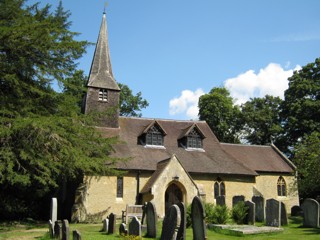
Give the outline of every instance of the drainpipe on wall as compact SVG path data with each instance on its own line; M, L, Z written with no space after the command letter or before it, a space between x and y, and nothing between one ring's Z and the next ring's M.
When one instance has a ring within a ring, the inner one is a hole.
M136 178L137 183L136 194L136 203L134 204L138 204L136 205L140 204L141 199L139 198L141 198L140 191L140 172L141 174L140 170L138 170Z

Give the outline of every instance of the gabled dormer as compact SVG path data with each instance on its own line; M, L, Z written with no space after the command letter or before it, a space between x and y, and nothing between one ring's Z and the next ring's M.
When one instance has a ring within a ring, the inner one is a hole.
M203 148L203 140L205 137L201 130L200 129L196 124L192 124L192 125L183 131L178 141L179 146L184 148L187 150L197 150L204 151Z
M157 147L164 148L164 138L167 134L163 128L157 121L153 121L146 127L138 138L138 144L144 145L146 147Z

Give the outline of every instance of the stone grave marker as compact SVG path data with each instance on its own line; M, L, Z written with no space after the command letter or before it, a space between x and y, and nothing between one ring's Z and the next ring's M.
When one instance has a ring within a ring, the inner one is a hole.
M239 195L237 196L233 196L232 201L232 207L234 207L237 203L241 201L244 202L245 201L245 197L243 195Z
M255 223L255 203L251 201L245 201L245 206L249 207L248 208L247 214L244 221L245 224L249 224L254 225Z
M141 224L137 217L135 216L134 216L129 224L129 230L128 232L130 236L137 236L141 238Z
M152 202L148 202L145 208L146 215L147 233L146 232L147 237L154 238L156 238L157 232L157 214L155 206Z
M68 220L64 219L66 220L63 220L62 225L62 240L69 240L70 232L69 224Z
M282 202L281 203L281 226L286 225L288 225L288 220L286 208L285 204Z
M194 240L202 240L206 239L206 233L205 214L204 207L201 200L198 196L195 196L193 199L191 207L191 217L192 221L193 237Z
M253 196L251 201L255 203L255 221L259 222L263 222L265 219L265 213L264 198L261 196Z
M56 220L58 221L55 222L54 229L54 237L60 239L62 239L62 225L61 221Z
M319 226L319 204L316 200L309 198L307 198L302 204L301 209L302 207L303 213L303 224L305 227L309 227L318 228Z
M224 206L225 204L225 196L223 195L219 196L217 196L216 199L216 205Z
M54 226L51 220L49 220L48 223L49 230L49 234L50 238L54 238Z
M128 233L126 226L126 224L125 223L121 223L119 227L119 235L122 236L126 236Z
M303 211L301 207L297 205L296 205L292 207L291 210L291 216L303 216Z
M57 198L53 198L51 199L50 214L50 220L51 220L54 225L57 220L58 211L58 207Z
M186 238L186 226L187 218L186 207L184 203L182 202L180 202L176 205L179 207L181 218L180 226L178 231L177 238L179 240L185 240Z
M274 199L270 199L266 200L266 226L279 227L281 226L281 206L280 202Z
M107 218L102 221L103 223L103 227L102 231L108 233L109 225L109 219Z
M116 231L116 214L110 213L109 217L107 218L109 219L108 234L114 234Z
M161 236L160 240L175 240L177 239L177 235L181 220L181 216L179 207L175 204L171 206L166 213L165 217L163 221Z
M78 230L74 230L73 233L73 240L81 240L81 235L79 231Z

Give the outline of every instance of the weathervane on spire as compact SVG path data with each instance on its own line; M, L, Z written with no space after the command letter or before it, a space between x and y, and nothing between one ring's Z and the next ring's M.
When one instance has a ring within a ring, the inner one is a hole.
M105 15L106 11L106 7L108 6L108 2L106 1L104 4L104 12L103 12Z

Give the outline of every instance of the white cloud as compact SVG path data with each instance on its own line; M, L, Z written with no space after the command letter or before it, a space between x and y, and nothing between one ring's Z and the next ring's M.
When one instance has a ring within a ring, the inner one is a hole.
M284 95L284 91L288 88L288 78L292 75L294 70L298 70L302 67L296 65L295 69L291 69L285 70L279 64L271 63L264 68L259 70L257 74L253 70L249 70L246 72L241 74L234 78L227 79L225 82L225 86L230 92L232 97L236 100L236 104L241 104L247 101L251 98L258 97L263 97L267 94L269 95L278 96L283 99Z
M169 105L169 114L171 115L175 115L183 113L185 113L189 119L197 119L198 117L198 101L200 96L204 94L204 91L201 89L197 89L196 91L186 90L181 91L181 95L170 100Z

